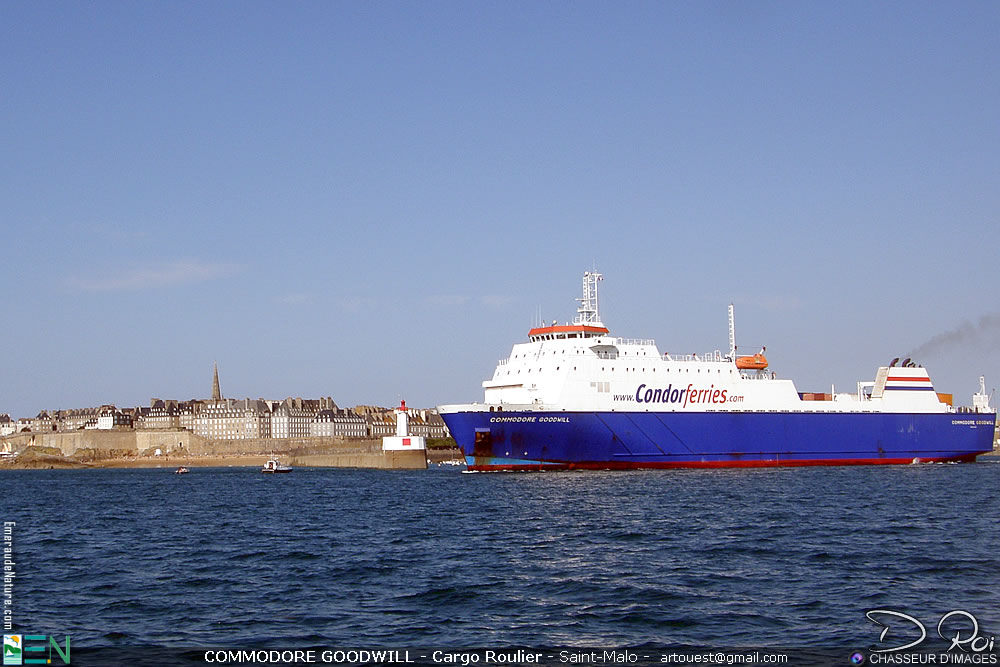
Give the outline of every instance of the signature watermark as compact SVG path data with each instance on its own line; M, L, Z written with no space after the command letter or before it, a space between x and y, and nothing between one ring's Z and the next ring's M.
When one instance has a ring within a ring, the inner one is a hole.
M928 627L919 618L907 613L890 609L872 609L865 613L866 618L880 628L877 646L870 648L867 656L861 652L856 652L849 657L853 665L863 664L867 660L874 664L963 664L1000 665L1000 658L995 651L996 645L995 636L983 632L978 620L972 613L964 610L953 610L942 615L933 628L938 638L948 645L942 650L936 640L930 644L925 644L929 636Z
M995 636L981 635L978 621L974 615L965 610L953 610L943 615L937 624L937 634L943 640L950 642L947 651L959 650L972 653L993 652L995 644ZM907 629L919 631L919 637L907 643L878 649L873 649L871 653L887 653L903 651L918 646L924 642L928 635L926 627L922 622L913 616L899 611L883 609L875 609L867 612L865 617L882 628L879 638L880 643L884 642L894 626L889 621L903 621L903 634Z

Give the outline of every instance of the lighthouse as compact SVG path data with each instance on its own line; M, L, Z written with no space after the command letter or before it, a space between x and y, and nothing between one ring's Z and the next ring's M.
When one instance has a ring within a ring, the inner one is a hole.
M382 445L383 451L418 451L426 449L426 439L422 436L410 436L408 426L408 410L405 404L405 400L401 400L401 405L394 410L396 417L396 432L395 436L384 436Z

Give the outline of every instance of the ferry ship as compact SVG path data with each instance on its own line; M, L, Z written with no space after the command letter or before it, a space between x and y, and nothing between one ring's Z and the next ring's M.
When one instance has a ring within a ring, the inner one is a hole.
M729 351L704 354L661 353L653 340L614 337L600 319L598 297L599 272L586 272L577 315L571 324L532 327L527 341L514 345L509 357L500 361L492 378L483 382L485 402L439 406L439 411L464 454L471 471L517 471L583 469L694 468L971 462L993 448L996 417L982 377L971 408L955 408L936 391L927 370L907 360L879 368L872 381L858 381L856 393L800 394L791 380L779 378L769 367L765 352L738 356L732 304L729 310Z

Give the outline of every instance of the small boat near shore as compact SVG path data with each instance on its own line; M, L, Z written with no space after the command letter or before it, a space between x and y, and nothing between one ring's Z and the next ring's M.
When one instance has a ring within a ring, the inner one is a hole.
M190 472L190 471L187 467L181 466L182 467L178 467L175 471L175 474L186 474Z
M262 473L288 473L292 471L292 467L286 464L281 463L277 458L272 458L265 462L261 470Z

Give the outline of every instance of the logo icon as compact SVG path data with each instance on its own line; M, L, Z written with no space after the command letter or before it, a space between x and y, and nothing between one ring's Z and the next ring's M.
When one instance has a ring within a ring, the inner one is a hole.
M22 656L23 648L21 635L3 635L3 665L22 665Z
M67 634L64 639L64 645L60 646L55 636L24 634L26 635L4 635L4 665L24 665L43 664L47 665L58 664L53 662L53 651L61 660L61 664L66 665L70 664L70 638ZM15 652L15 643L18 650Z
M863 653L859 652L855 652L850 656L850 660L852 665L862 665L865 661L865 657Z

